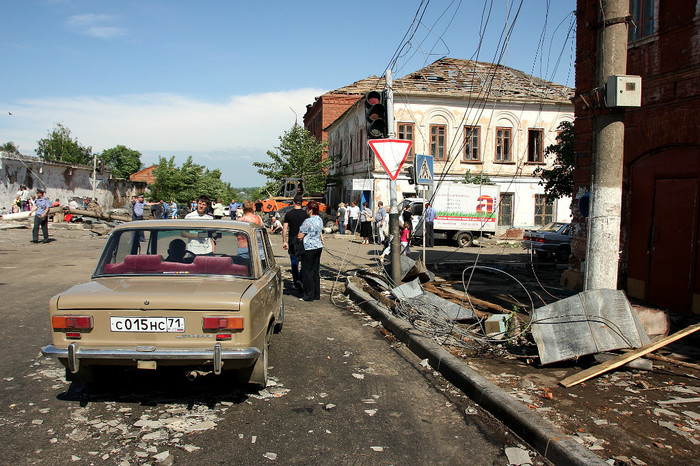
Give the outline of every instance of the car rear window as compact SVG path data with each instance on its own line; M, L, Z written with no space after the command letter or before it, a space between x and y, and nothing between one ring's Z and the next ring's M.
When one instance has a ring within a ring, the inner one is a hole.
M133 274L146 275L191 274L204 275L221 275L247 277L252 277L252 267L250 257L250 241L246 232L236 230L209 228L186 229L132 229L118 230L112 233L104 249L95 273L96 276L125 275Z

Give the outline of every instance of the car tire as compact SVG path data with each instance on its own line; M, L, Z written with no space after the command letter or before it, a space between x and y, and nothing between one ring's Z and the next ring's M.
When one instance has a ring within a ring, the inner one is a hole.
M471 233L467 232L459 232L459 233L455 235L454 240L455 238L455 241L459 247L468 247L472 245L473 241L473 237Z
M570 246L565 245L559 247L556 252L556 259L559 261L563 262L567 261L571 253Z
M336 224L334 220L327 220L325 223L325 228L331 228L335 226Z
M263 345L261 349L261 354L253 365L248 382L248 385L255 390L262 390L267 386L268 380L269 349L272 331L272 326L266 332Z

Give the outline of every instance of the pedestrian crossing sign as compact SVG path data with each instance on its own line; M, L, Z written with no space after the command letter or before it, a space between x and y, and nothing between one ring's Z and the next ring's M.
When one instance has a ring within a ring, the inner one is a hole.
M419 184L432 185L434 176L433 156L416 154L415 159L415 166L414 171L416 174L416 183Z

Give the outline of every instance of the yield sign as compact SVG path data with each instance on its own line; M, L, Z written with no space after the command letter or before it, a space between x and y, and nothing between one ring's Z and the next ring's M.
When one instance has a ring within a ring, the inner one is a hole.
M367 142L392 180L396 180L399 172L410 150L412 143L410 140L386 139L374 139Z

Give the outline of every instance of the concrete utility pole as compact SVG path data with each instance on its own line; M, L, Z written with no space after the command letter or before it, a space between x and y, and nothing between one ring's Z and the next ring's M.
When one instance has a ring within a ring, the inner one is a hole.
M390 178L390 206L389 219L390 235L393 235L390 245L391 271L391 277L396 287L401 283L400 254L399 215L397 200L397 181ZM385 94L386 112L387 117L386 120L388 135L390 139L395 137L395 131L393 103L393 89L392 74L391 70L386 70L385 76L386 80Z
M592 155L590 211L586 253L586 263L584 288L588 290L597 289L617 289L619 259L624 139L624 110L618 109L598 108L594 126L595 151ZM628 29L627 20L629 13L629 0L602 0L599 14L596 87L603 93L608 76L626 74Z

